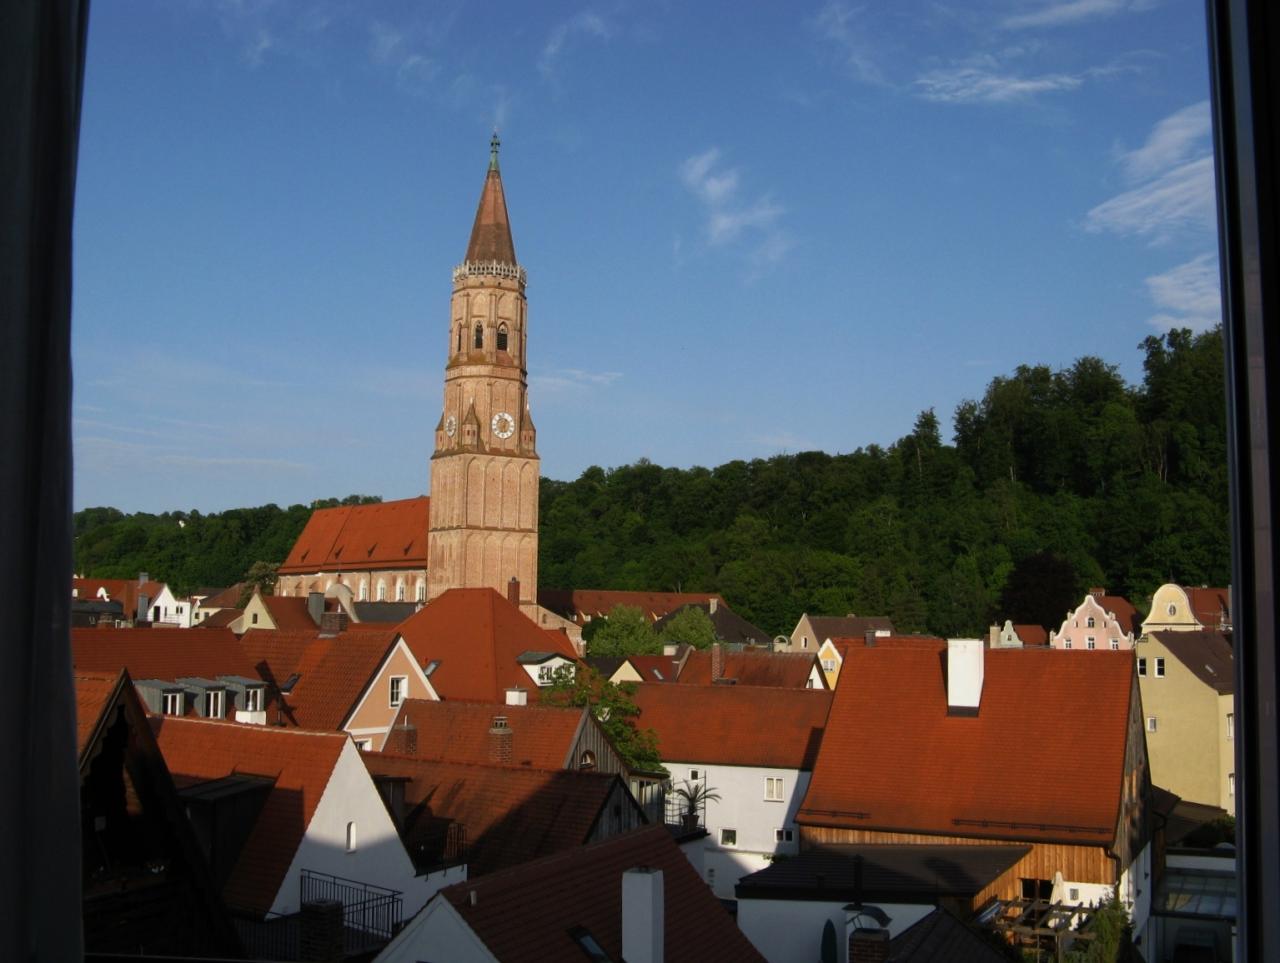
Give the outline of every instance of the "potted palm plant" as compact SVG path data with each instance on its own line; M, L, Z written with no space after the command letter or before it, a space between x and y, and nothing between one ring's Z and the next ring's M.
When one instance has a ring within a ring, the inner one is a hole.
M682 800L684 811L681 816L682 826L687 832L697 828L700 812L705 810L706 802L718 802L721 798L714 788L710 787L704 783L692 782L685 780L682 785L674 789L674 793Z

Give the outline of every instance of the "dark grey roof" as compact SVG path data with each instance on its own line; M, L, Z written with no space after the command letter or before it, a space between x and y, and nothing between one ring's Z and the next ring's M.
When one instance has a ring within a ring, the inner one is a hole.
M998 949L943 908L938 908L890 940L888 963L923 963L945 959L951 963L1003 963L1008 959Z
M853 638L864 637L867 631L886 631L892 634L895 630L890 619L886 617L858 617L850 615L845 617L810 616L809 621L820 643L828 638Z
M516 661L520 664L539 664L555 658L564 658L560 653L547 651L525 651L518 655Z
M110 614L123 615L123 604L118 600L105 601L95 598L72 598L71 603L71 612Z
M710 603L691 603L673 611L654 622L654 630L660 634L667 624L686 608L697 608L707 612L712 623L717 636L722 642L739 645L767 646L771 644L773 637L734 612L725 604L717 602L714 612L710 611Z
M593 670L606 679L613 675L627 659L623 657L595 656L588 656L584 660Z
M971 896L987 886L1030 851L1029 845L836 845L775 861L771 866L742 878L735 889L738 898L850 900L854 899L907 902L932 901L941 896ZM860 894L855 881L856 857L862 857L862 884Z
M1151 637L1162 644L1200 680L1221 694L1230 694L1234 692L1234 662L1231 642L1227 636L1216 630L1198 630L1194 631L1159 631L1151 633Z
M399 623L409 618L418 610L418 603L410 601L356 601L351 604L357 620L361 622Z

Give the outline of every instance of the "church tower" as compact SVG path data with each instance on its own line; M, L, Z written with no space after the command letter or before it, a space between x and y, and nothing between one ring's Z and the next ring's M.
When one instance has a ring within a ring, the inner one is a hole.
M518 580L520 606L528 613L536 606L539 466L535 432L527 401L527 330L526 273L516 260L498 161L499 139L494 133L489 164L465 259L454 269L442 414L435 432L435 450L432 457L428 551L428 599L456 587L492 587L508 598L513 579Z

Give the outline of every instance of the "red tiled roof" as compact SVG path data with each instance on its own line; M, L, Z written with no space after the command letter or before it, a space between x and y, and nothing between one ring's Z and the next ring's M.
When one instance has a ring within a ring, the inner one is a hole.
M321 733L193 719L158 716L150 719L167 766L180 788L236 774L248 774L269 777L275 780L222 892L227 907L259 914L269 912L347 740L346 734Z
M1013 628L1016 635L1025 645L1048 645L1049 639L1049 634L1047 629L1041 626L1016 624Z
M714 598L718 605L728 605L718 593L670 593L637 591L540 589L538 593L539 604L551 610L581 623L586 615L593 618L606 617L613 608L620 605L639 608L652 622L689 604L706 604Z
M183 677L200 677L212 679L219 675L235 675L255 677L252 664L241 649L237 637L227 629L210 629L198 632L187 629L159 628L130 628L120 629L95 627L91 628L73 628L71 633L73 664L79 672L114 673L126 668L134 680L156 679L170 681Z
M1118 817L1135 664L1131 653L1103 651L1083 660L1076 653L1045 648L984 650L984 683L977 717L948 716L944 677L945 655L928 647L849 648L809 790L797 816L799 822L816 825L1008 839L1050 839L1093 844L1111 844ZM867 764L868 751L885 764ZM971 821L988 821L986 828Z
M1185 588L1189 603L1196 618L1206 629L1217 630L1224 619L1229 622L1230 612L1229 590L1224 588L1200 587L1202 588Z
M78 753L82 759L92 737L98 728L104 712L112 701L127 677L127 673L122 670L113 674L75 672L73 679L75 691Z
M706 686L637 685L633 700L641 711L637 727L654 729L663 761L695 762L797 769L812 769L832 701L831 691L719 684Z
M244 609L228 608L223 608L214 612L196 624L197 627L215 629L227 628L244 614Z
M895 634L888 636L876 637L872 648L887 647L903 648L908 647L936 650L946 650L946 640L936 636L913 634ZM847 655L849 649L860 649L867 648L865 636L857 636L852 638L834 637L830 640L843 660Z
M679 674L680 668L680 662L676 657L661 655L633 655L626 658L646 682L667 683L675 682Z
M271 595L260 597L277 629L283 631L300 631L315 630L317 626L308 609L308 599L304 597L284 597Z
M483 764L490 762L490 738L488 731L496 714L504 716L511 732L513 765L553 770L564 768L572 762L571 753L578 733L584 722L585 709L535 705L499 705L488 703L407 699L402 705L395 721L395 727L402 727L407 720L416 730L416 752L404 754L423 760Z
M511 265L517 265L501 177L497 168L489 170L484 183L467 250L466 261L483 262L495 261Z
M812 671L818 664L816 654L803 652L785 653L743 650L724 652L723 678L735 679L738 685L796 688L806 688ZM690 653L677 681L683 684L709 685L712 681L711 672L712 653L707 649Z
M371 774L405 778L405 843L416 863L428 864L440 858L449 825L460 824L465 831L468 874L478 875L585 844L613 789L622 784L615 774L561 769L551 770L429 761L371 752L361 754Z
M211 593L200 600L197 607L206 608L235 608L248 583L244 582L239 582L224 589L219 590L205 589Z
M100 589L106 589L108 600L121 602L125 619L134 619L137 615L137 605L140 594L146 594L152 603L165 587L164 583L153 580L141 583L136 579L107 579L73 578L72 585L79 599L90 599L97 598Z
M282 574L309 574L324 571L400 568L425 568L427 564L427 538L429 523L429 497L419 497L373 504L319 509L314 511L278 573Z
M517 686L529 688L532 679L516 659L524 652L552 653L576 661L576 653L564 633L542 629L499 593L489 588L451 589L430 602L399 626L399 631L421 667L435 659L440 663L429 679L441 698L488 702L505 702L505 690Z
M384 660L396 637L394 629L350 629L336 636L322 638L313 623L310 632L287 632L259 630L246 633L240 641L240 646L254 670L252 674L279 686L296 673L300 678L285 697L280 718L293 725L320 731L337 731L352 711L364 690Z
M1141 620L1134 606L1124 597L1112 595L1096 596L1098 602L1105 611L1114 615L1122 630L1127 633L1140 634Z
M446 899L496 958L508 963L585 959L584 951L571 933L580 927L590 933L610 959L622 960L621 907L622 873L640 865L663 871L664 959L669 963L760 963L764 960L744 936L663 827L649 827L441 890L440 898Z

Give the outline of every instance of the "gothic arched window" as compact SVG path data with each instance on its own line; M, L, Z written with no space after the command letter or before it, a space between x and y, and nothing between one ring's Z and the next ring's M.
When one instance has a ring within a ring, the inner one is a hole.
M456 352L461 352L462 338L463 331L460 325L457 330L456 341Z
M478 323L475 327L474 332L474 348L479 349L483 348L483 329L482 325Z
M506 324L501 324L498 329L496 337L496 346L498 351L507 351L508 347L508 332Z

